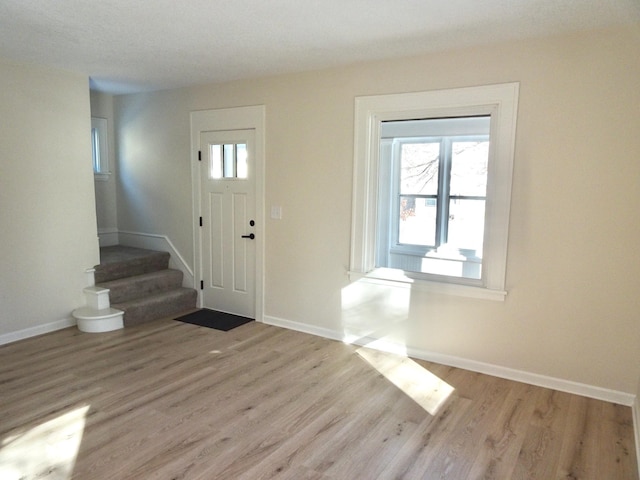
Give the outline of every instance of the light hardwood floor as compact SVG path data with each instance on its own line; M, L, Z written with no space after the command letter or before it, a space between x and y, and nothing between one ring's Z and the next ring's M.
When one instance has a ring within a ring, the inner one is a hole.
M630 408L422 361L415 361L258 323L247 324L227 333L169 320L162 320L112 333L86 334L70 328L0 347L0 479L24 479L296 479L339 480L346 479L569 479L622 480L638 478Z

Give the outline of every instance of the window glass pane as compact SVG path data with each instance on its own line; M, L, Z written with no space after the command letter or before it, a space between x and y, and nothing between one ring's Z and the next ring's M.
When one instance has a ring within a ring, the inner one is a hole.
M234 144L223 144L223 174L224 178L231 178L235 177L235 163Z
M447 246L471 251L466 254L482 258L482 254L484 230L485 200L457 199L451 199L449 205L448 239Z
M94 173L96 174L96 179L107 180L103 175L109 175L109 166L107 144L107 119L96 117L92 117L91 121L92 160Z
M237 178L247 178L248 171L247 160L247 144L236 144L237 160Z
M96 128L92 128L91 131L92 146L93 168L95 173L100 173L100 149L98 129Z
M437 205L436 198L418 198L410 196L400 196L400 202L398 242L401 244L424 245L431 246L435 245Z
M485 196L486 193L489 141L472 142L468 141L452 141L452 161L450 191L450 195L455 196Z
M214 179L218 179L222 178L222 145L210 145L210 168L209 170L210 178Z
M404 143L401 145L400 186L400 193L405 194L423 194L434 195L438 193L438 178L440 147L440 143L431 142L427 143Z

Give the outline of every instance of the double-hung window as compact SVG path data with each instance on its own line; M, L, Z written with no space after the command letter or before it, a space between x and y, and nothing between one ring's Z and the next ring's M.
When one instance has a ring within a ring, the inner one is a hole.
M489 147L490 116L481 116L423 120L382 122L381 138L377 234L377 251L376 266L459 278L480 279L481 275Z
M505 296L506 258L518 91L518 83L447 90L356 98L354 191L350 277L408 283L418 287L447 293L502 300Z

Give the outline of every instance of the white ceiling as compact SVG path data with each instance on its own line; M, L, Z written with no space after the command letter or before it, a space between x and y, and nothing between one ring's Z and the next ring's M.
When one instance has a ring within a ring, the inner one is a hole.
M20 62L40 64L83 73L92 78L92 87L111 93L125 93L211 83L291 72L310 70L396 56L408 56L432 51L632 23L640 24L640 0L323 0L145 0L0 0L0 57Z

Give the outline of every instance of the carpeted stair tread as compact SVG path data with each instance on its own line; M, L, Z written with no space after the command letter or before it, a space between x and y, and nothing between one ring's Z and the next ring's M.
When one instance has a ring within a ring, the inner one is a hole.
M109 297L112 304L124 302L145 296L151 295L165 291L176 289L182 286L183 274L180 270L167 269L118 279L102 283L97 286L109 289Z
M123 323L125 327L173 316L196 308L197 290L182 287L183 275L181 271L168 268L170 253L156 251L119 245L100 248L101 264L95 267L95 284L109 290L110 307L124 311Z
M196 304L197 292L193 289L180 287L176 289L151 295L121 303L112 304L113 308L124 311L124 327L132 326L158 319L168 317L195 308Z
M130 247L115 246L101 248L101 263L95 267L95 271L94 275L96 283L102 283L122 278L143 274L168 268L170 254L167 252L154 251Z

